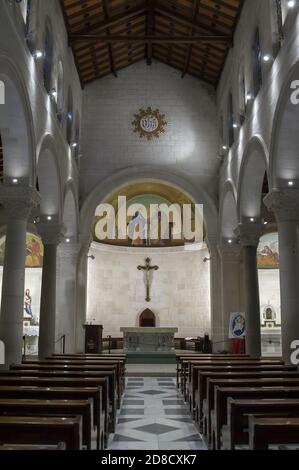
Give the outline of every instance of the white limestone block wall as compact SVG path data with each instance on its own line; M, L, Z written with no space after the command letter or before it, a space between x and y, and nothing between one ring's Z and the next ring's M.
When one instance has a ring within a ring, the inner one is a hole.
M87 322L99 323L104 325L103 335L121 336L120 327L139 326L139 316L147 307L155 313L158 327L178 327L178 337L199 336L206 332L210 333L210 263L202 261L210 255L207 248L195 251L188 251L181 247L169 248L157 248L153 249L114 247L93 243L89 254L95 256L94 260L89 258L88 271L87 304ZM151 290L151 302L145 302L145 289L144 274L137 270L137 265L145 265L145 258L149 256L152 261L152 265L159 265L159 270L154 272Z

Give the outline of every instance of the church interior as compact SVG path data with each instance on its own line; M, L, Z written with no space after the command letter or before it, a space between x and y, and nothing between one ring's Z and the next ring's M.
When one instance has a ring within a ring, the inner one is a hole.
M278 450L299 449L299 136L299 0L0 0L0 451L43 450L151 451Z

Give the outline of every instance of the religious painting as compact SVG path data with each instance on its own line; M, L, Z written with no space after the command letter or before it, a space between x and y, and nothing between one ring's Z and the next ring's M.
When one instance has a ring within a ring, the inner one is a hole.
M202 205L194 203L188 196L178 189L162 183L150 182L139 182L123 188L111 195L96 208L93 229L93 240L98 242L121 246L144 247L182 246L188 243L203 242L204 236Z
M258 269L279 269L279 252L278 233L269 233L261 237L257 252L257 259Z
M27 233L26 240L26 265L25 263L26 268L38 268L42 267L43 263L43 254L44 252L43 245L40 238L36 235L32 233ZM5 240L6 238L4 234L0 240L0 265L3 265L4 261L5 249Z
M230 339L243 338L245 335L246 328L245 317L244 313L236 312L234 312L230 314L229 327L229 337Z

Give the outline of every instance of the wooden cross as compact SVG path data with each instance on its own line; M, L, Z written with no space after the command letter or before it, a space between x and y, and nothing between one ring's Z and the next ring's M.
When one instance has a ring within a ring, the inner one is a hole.
M146 301L149 302L151 301L150 294L150 273L159 269L159 266L150 266L151 262L151 260L150 258L146 258L146 264L147 265L143 266L140 265L136 268L141 271L141 270L145 272L146 276Z

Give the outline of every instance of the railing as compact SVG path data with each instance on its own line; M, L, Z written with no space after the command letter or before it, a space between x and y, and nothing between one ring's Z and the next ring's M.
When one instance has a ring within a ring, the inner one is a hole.
M58 338L58 339L55 343L55 344L60 343L61 345L61 351L59 351L63 354L65 354L66 344L66 336L65 334Z

